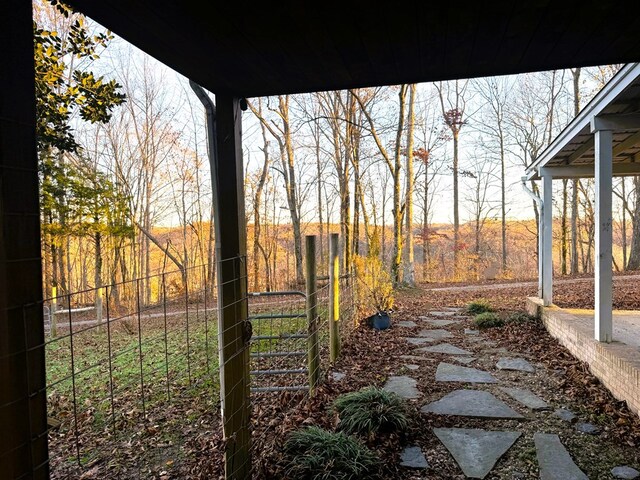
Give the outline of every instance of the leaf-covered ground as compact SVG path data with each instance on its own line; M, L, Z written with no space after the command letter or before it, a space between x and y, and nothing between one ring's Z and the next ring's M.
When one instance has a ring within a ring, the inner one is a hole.
M501 380L501 385L514 385L532 390L555 408L565 407L574 411L582 421L590 422L601 428L601 434L593 436L576 432L573 425L562 421L548 412L532 412L519 408L527 417L526 421L494 420L488 425L486 420L457 417L445 417L418 412L421 406L459 388L460 384L439 384L434 381L436 365L448 357L431 353L429 360L413 361L420 364L419 370L408 370L399 355L414 353L414 347L403 339L425 327L418 318L446 306L464 306L473 298L486 298L498 309L500 316L523 308L526 295L535 295L535 288L518 287L511 289L433 293L423 289L402 290L398 297L398 308L393 317L395 323L402 320L414 320L419 326L412 328L393 327L381 333L361 326L344 344L343 354L333 370L347 374L342 381L328 380L312 399L287 396L260 410L255 418L256 434L256 477L261 478L285 478L285 461L281 449L284 438L293 430L311 424L334 430L338 421L330 409L331 402L340 394L371 385L382 386L388 376L401 374L415 377L423 397L411 403L413 424L406 436L389 435L369 440L368 444L385 463L380 477L391 479L447 479L464 478L456 463L431 431L435 427L487 428L519 431L524 434L498 463L487 479L535 478L539 475L533 441L535 432L557 433L579 467L592 479L612 478L609 470L618 465L640 466L640 419L612 396L588 370L586 365L572 357L567 350L547 334L540 322L524 322L482 332L482 342L472 341L463 329L470 326L470 319L448 327L455 336L447 342L474 352L478 360L472 366L491 372ZM431 467L422 473L398 467L400 450L409 443L420 445ZM495 370L497 358L506 355L524 357L537 366L538 372L533 375ZM558 298L571 302L582 302L591 295L586 287L558 289ZM493 393L513 406L517 405L494 386L475 386ZM637 300L628 299L627 306Z
M486 421L455 417L442 417L418 412L421 406L459 388L460 384L438 384L434 381L435 369L448 356L432 354L425 360L409 362L421 364L418 370L407 370L402 354L416 354L403 337L414 335L424 326L419 318L443 307L463 306L473 299L486 298L503 315L523 308L526 296L536 295L536 285L487 288L434 292L422 288L401 290L397 296L397 310L393 315L394 327L380 333L363 326L344 338L342 355L332 369L347 375L338 382L329 377L312 397L290 392L252 395L252 414L254 479L286 479L286 460L282 451L283 442L291 432L308 424L335 430L337 419L329 406L338 395L372 385L382 386L390 375L408 375L417 379L422 398L411 402L412 427L403 437L395 434L368 439L367 443L384 462L379 476L388 479L452 479L464 478L456 463L432 432L433 427L488 427ZM520 431L524 434L499 462L487 479L539 478L532 438L535 432L557 433L580 467L593 479L607 479L611 468L617 465L630 465L640 469L640 419L612 397L582 362L577 361L536 322L514 324L481 333L482 342L471 341L463 329L471 324L469 319L448 327L455 337L447 342L474 352L478 360L472 366L490 371L504 383L531 389L555 408L564 407L573 410L583 420L596 424L603 431L596 436L580 434L570 425L545 412L527 412L527 421L500 420L492 422L491 429ZM72 443L62 437L54 439L56 462L59 478L114 478L213 479L223 478L223 454L225 446L221 435L219 405L210 386L190 393L186 385L162 408L147 411L147 421L130 424L126 438L112 438L110 428L81 438L82 453L101 448L100 461L86 463L82 469L71 468L74 462L65 460L75 455ZM588 306L592 298L592 279L582 279L577 282L555 286L556 303L567 306ZM421 447L431 465L427 471L417 472L399 467L399 456L403 447L411 443ZM495 362L507 352L526 358L536 365L539 373L532 375L496 371ZM616 282L615 299L617 307L638 308L640 304L634 281L621 279ZM122 421L139 418L136 393L129 397L121 396ZM80 421L95 425L97 408L83 404ZM64 396L55 400L54 411L70 412L69 398ZM477 387L490 391L513 406L514 402L493 386ZM420 326L412 328L397 327L397 321L413 320ZM52 431L54 436L63 434L61 429Z

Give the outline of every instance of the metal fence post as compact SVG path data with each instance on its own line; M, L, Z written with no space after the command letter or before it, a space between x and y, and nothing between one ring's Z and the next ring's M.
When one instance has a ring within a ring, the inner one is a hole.
M340 328L339 330L340 314L339 283L339 262L338 251L339 237L337 233L331 233L329 241L329 264L328 268L329 278L329 324L330 346L330 361L335 363L340 353Z
M306 237L306 305L308 325L308 361L309 391L313 394L318 383L319 379L320 366L318 336L317 294L316 263L316 236L310 235Z

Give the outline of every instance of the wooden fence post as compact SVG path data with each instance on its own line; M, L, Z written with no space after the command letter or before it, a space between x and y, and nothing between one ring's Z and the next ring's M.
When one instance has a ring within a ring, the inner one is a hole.
M319 380L320 366L318 337L317 293L316 260L316 236L308 235L306 239L306 306L308 325L308 372L309 388L311 395L315 390Z
M338 253L339 237L337 233L331 233L329 241L329 264L328 268L329 276L329 323L330 345L330 361L335 362L339 356L340 352L340 310L339 287L339 258Z
M214 198L218 296L218 318L223 429L225 441L225 480L242 480L251 478L250 432L249 357L250 323L248 323L246 249L246 223L244 207L244 180L241 141L241 99L217 93L215 118L208 114L208 129L210 144ZM217 124L214 130L213 121Z
M103 314L103 305L102 290L103 286L96 289L95 298L95 305L97 325L96 331L100 333L102 328Z
M57 323L56 319L57 301L57 287L52 285L51 292L51 297L52 295L50 306L50 332L51 338L57 338Z

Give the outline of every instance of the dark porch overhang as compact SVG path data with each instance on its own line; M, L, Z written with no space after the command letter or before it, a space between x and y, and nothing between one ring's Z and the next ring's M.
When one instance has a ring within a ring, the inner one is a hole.
M517 2L500 0L488 2L405 2L385 5L352 1L334 2L214 2L158 0L69 0L70 4L151 55L213 92L247 97L487 76L582 66L640 61L640 17L637 6L615 1Z

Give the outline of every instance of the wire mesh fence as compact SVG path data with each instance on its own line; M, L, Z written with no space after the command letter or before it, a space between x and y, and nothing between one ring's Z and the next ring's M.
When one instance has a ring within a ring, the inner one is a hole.
M217 287L207 266L197 266L50 298L23 308L23 325L42 312L46 341L23 349L45 353L46 386L39 391L47 396L47 433L51 478L213 478L232 471L256 472L249 453L243 450L242 429L267 432L285 412L297 407L325 377L330 365L331 283L324 277L302 291L247 293L246 259L239 257L218 262L217 271L224 273ZM355 327L355 283L350 276L339 277L339 328L343 341ZM32 438L30 445L16 445L16 449L28 447L42 438ZM248 318L248 322L229 322L229 318Z
M71 478L92 472L108 471L113 476L143 477L159 473L174 465L182 455L183 440L179 435L188 424L182 415L215 415L218 403L218 355L215 287L210 285L205 267L193 267L184 270L166 273L45 300L45 330L49 336L44 345L46 362L50 457L52 478ZM93 298L94 308L85 306L87 298ZM199 398L196 412L191 408L195 397Z

